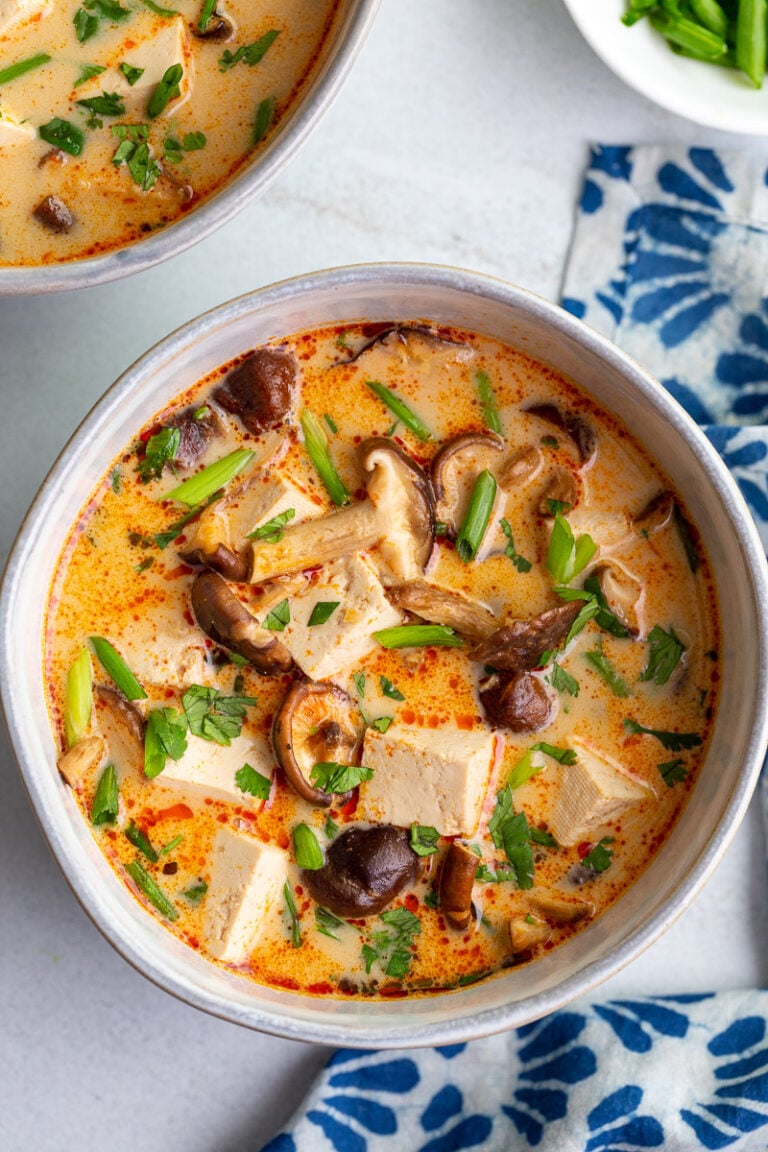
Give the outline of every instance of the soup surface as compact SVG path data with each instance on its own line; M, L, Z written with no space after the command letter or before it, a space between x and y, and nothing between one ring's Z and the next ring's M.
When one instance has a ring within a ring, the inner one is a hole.
M63 752L60 766L115 873L170 930L211 959L266 984L322 995L390 996L453 989L539 956L591 923L647 867L678 817L708 743L719 681L717 606L705 555L675 493L627 432L568 381L520 352L482 336L419 322L396 325L353 325L302 333L244 354L147 419L86 506L61 559L49 602L46 659L50 714Z
M217 191L265 143L310 82L318 56L332 27L339 0L284 0L277 6L262 0L228 0L219 8L209 0L180 0L169 5L137 0L0 0L0 265L36 265L85 258L127 245L179 218Z

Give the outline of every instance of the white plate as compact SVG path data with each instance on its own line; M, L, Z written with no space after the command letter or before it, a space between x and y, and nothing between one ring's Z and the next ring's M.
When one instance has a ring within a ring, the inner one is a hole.
M735 70L698 62L676 55L645 18L629 28L620 23L626 7L625 0L563 0L566 6L585 39L606 64L625 82L659 105L700 124L735 132L768 136L768 77L761 91L756 90Z

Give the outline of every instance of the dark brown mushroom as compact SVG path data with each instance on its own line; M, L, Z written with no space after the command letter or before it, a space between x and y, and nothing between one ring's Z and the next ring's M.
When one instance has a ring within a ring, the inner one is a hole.
M576 413L561 409L554 403L549 402L530 405L525 411L536 416L552 425L560 431L568 435L575 445L582 465L589 463L595 456L597 449L597 435L592 425L583 417Z
M302 879L314 900L337 915L346 918L374 916L382 912L417 875L420 858L411 850L409 830L388 825L376 825L368 828L354 827L338 836L328 849L324 866L319 870L302 872Z
M663 529L672 521L675 511L675 502L672 493L663 491L651 499L639 513L632 518L632 526L638 534L648 537Z
M480 691L480 700L487 718L495 727L506 727L517 733L536 731L547 726L551 722L554 706L541 680L528 671L499 674L490 685Z
M449 347L464 348L465 344L442 337L428 327L420 325L400 325L392 323L385 323L380 326L380 330L370 335L368 339L346 363L353 363L376 345L394 343L408 348L408 338L413 336L421 338L433 343Z
M218 573L226 579L238 583L247 582L249 569L249 559L245 553L236 552L219 542L212 552L207 552L200 546L178 553L182 558L190 564L204 566Z
M538 504L539 514L545 517L554 517L559 505L563 505L566 511L577 506L580 496L579 489L575 478L571 472L564 468L557 468L549 479L541 494Z
M527 483L537 475L543 464L542 450L535 446L529 446L518 451L506 462L499 476L499 483L503 490L521 486Z
M206 41L218 43L229 41L234 36L234 26L232 20L215 9L207 21L205 30L200 29L198 20L191 22L191 30L195 36Z
M99 685L95 687L94 692L98 699L108 707L113 715L124 727L130 736L139 746L143 747L144 741L145 725L144 720L139 710L118 691L109 687Z
M167 420L167 426L178 429L180 433L180 442L174 460L174 465L184 469L190 468L207 448L210 442L221 430L221 421L210 406L190 406Z
M464 433L455 437L444 445L436 454L431 464L431 474L436 503L436 517L447 526L449 535L453 536L459 531L464 507L479 473L489 464L489 458L504 451L504 440L497 433L489 431Z
M207 571L199 574L193 582L191 593L191 604L196 618L202 630L218 644L248 660L257 671L266 675L278 675L289 670L292 665L292 657L286 648L274 635L261 629L257 621L233 593L223 578L214 572Z
M460 592L447 590L430 584L422 579L405 583L387 590L388 599L396 607L409 611L427 621L451 626L472 641L483 641L497 630L499 622L489 610L474 602Z
M513 672L531 669L537 667L543 652L558 647L567 634L583 604L582 600L573 600L547 610L538 616L527 620L517 620L499 629L470 652L470 658L498 669Z
M270 348L258 348L228 374L223 384L214 390L213 398L225 410L238 416L248 431L258 434L284 418L291 405L293 388L298 374L298 366L293 356L286 352Z
M74 224L74 216L68 207L60 197L53 195L48 195L35 208L33 212L34 217L45 227L56 234L67 233Z
M315 787L310 782L310 772L316 763L354 764L356 760L359 744L359 733L352 719L352 708L349 696L334 684L297 681L291 687L275 715L272 731L272 741L275 755L289 783L296 793L310 803L326 807L332 802L333 795Z
M431 486L423 471L407 454L384 436L365 441L360 448L361 464L369 476L366 482L368 498L323 516L286 527L279 542L253 541L250 582L262 583L281 575L332 561L350 553L378 545L378 554L386 570L388 584L420 578L432 550L434 535L434 516Z
M576 923L583 919L592 917L595 913L595 906L593 902L582 900L569 900L544 891L532 891L528 897L528 901L532 908L552 924L560 925Z
M448 848L443 861L440 880L440 908L449 924L457 930L465 930L470 922L472 911L472 892L479 861L477 856L470 848L458 841L452 841Z
M608 559L592 571L592 575L597 581L603 597L608 607L630 634L635 636L644 631L644 620L643 611L645 596L644 586L641 580L616 560Z

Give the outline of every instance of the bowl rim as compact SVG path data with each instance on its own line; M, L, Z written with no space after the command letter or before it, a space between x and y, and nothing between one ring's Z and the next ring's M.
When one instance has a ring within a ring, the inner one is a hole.
M206 238L240 212L252 199L256 199L296 156L319 121L336 99L360 53L383 0L348 0L348 11L338 13L337 43L317 76L309 82L308 89L265 148L197 208L167 226L128 246L86 259L46 265L0 266L0 296L15 296L96 287L142 271L171 259Z
M349 1029L329 1017L320 1022L280 1014L261 1004L242 1007L182 976L166 972L162 957L141 947L112 923L109 906L98 899L89 878L77 868L59 827L62 818L46 808L42 771L24 756L26 737L12 685L9 656L12 650L13 612L27 551L45 520L67 465L100 417L129 398L135 380L152 373L156 364L165 361L210 331L263 307L294 301L317 290L332 288L338 297L355 286L445 288L530 312L562 335L587 348L618 371L680 431L693 451L705 460L713 488L728 511L751 577L757 632L757 700L768 698L768 567L757 529L735 481L703 432L653 377L609 340L556 305L526 290L494 277L449 266L411 263L376 263L333 268L287 279L242 295L205 312L176 329L134 362L95 404L59 454L21 524L7 562L0 589L0 693L11 746L41 830L69 886L91 920L120 955L157 986L209 1014L280 1037L344 1047L404 1048L467 1041L515 1027L560 1009L627 965L670 927L703 887L734 837L756 785L768 739L768 710L756 711L743 763L714 831L691 866L679 876L661 907L644 915L635 930L605 956L590 962L542 993L467 1016L389 1029L386 1018Z
M728 69L711 67L714 82L710 101L706 101L693 94L681 83L678 89L660 86L652 71L638 65L641 58L645 61L645 54L630 51L623 55L616 54L599 33L599 28L604 25L605 16L598 0L562 0L576 26L588 44L605 65L630 87L653 103L697 124L742 135L768 136L768 103L759 101L764 94L746 86L732 89L738 96L751 97L751 106L747 103L746 109L718 100L718 78L721 93L731 90L722 84L736 78L732 75L719 76L719 73L730 73ZM676 64L687 72L703 65L698 61L673 56ZM659 34L653 33L654 42L658 38L658 50L671 57L672 53Z

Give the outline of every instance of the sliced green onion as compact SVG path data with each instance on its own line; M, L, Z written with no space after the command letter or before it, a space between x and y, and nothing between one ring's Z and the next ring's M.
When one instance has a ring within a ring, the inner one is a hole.
M463 640L453 629L445 625L430 624L428 625L407 625L397 626L377 631L372 634L374 639L383 647L388 649L409 647L432 646L458 647L463 646Z
M299 918L289 881L286 880L283 889L283 897L291 920L292 928L292 944L294 948L299 948L302 944L300 925Z
M255 455L253 451L246 449L238 449L209 465L174 489L157 499L162 500L175 500L192 508L201 503L227 484L251 462Z
M490 472L484 470L479 474L473 488L463 522L456 539L456 550L461 560L468 564L474 559L481 544L491 516L497 489L496 480Z
M17 62L0 71L0 85L5 84L47 63L51 60L51 56L46 53L41 53Z
M681 17L674 18L665 13L650 13L649 19L654 28L659 32L672 44L696 54L700 60L715 61L726 53L727 47L725 41L694 21ZM763 45L765 41L763 32Z
M727 39L729 27L728 17L717 0L689 0L691 9L698 22L710 31L724 40Z
M257 108L254 124L252 141L254 145L258 144L266 135L272 123L274 117L276 106L276 100L274 96L270 96L261 101Z
M372 381L365 381L366 385L402 423L411 430L418 439L424 442L431 440L431 434L423 422L404 402L397 394L380 382Z
M203 6L201 12L198 23L198 28L201 33L205 33L209 22L215 11L217 0L204 0Z
M533 754L533 750L528 750L514 766L507 781L507 786L514 791L535 775L542 771L545 766L545 763L534 763Z
M299 823L292 832L294 857L299 868L307 870L317 870L323 867L324 861L321 848L313 830L306 823Z
M556 512L546 563L547 569L557 583L567 585L586 566L597 551L597 546L588 534L584 534L576 541L570 525L561 512Z
M78 655L67 673L65 705L65 730L68 749L70 748L84 736L89 726L92 708L92 666L89 652L84 648Z
M484 423L489 430L502 434L501 422L497 408L491 382L487 374L483 370L476 372L475 379L478 394L482 407Z
M766 67L766 0L739 0L736 27L736 61L738 66L747 76L756 88L761 88Z
M340 938L335 934L335 930L344 926L344 921L340 919L326 909L319 906L315 907L315 921L318 931L322 934L337 940Z
M308 621L308 627L313 627L325 624L339 606L341 602L319 601L314 606Z
M117 778L115 769L112 764L107 764L98 782L91 811L91 823L96 827L106 823L112 823L117 819L119 799Z
M123 659L109 641L101 637L91 635L90 640L97 657L105 670L128 700L133 701L147 698L147 694L135 676L128 667Z
M348 503L350 495L331 460L328 448L327 438L320 422L310 409L304 409L300 421L304 437L305 447L333 502L338 506Z
M157 863L159 858L157 850L152 846L151 842L144 832L131 820L129 824L124 830L124 834L131 844L135 847L148 859L153 863Z
M165 845L159 849L159 855L161 856L169 854L171 852L183 842L184 836L180 834L173 838Z
M140 861L136 860L126 865L127 872L141 892L158 911L166 918L171 921L178 919L178 912L171 901L144 868Z
M180 84L183 77L183 68L181 64L173 64L166 70L161 80L154 89L148 103L147 110L149 117L154 119L162 113L170 102L180 96Z

